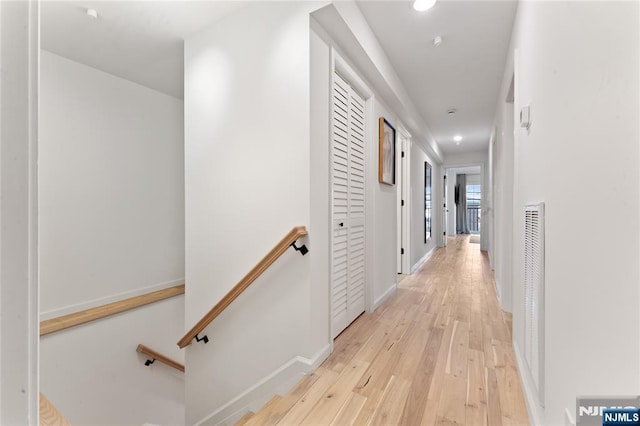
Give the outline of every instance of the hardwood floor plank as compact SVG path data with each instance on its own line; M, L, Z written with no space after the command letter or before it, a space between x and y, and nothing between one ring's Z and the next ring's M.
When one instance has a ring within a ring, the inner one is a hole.
M323 365L324 367L340 373L347 364L371 337L376 327L376 320L377 316L365 314L354 321L334 342L334 351L329 359L327 359Z
M410 388L410 382L392 375L383 394L382 400L375 411L369 424L374 426L391 425L399 424Z
M490 368L486 368L485 377L487 393L488 424L492 426L502 426L502 413L497 378L495 369Z
M269 409L267 409L267 406L263 407L255 418L248 422L247 425L274 425L278 423L297 402L311 387L318 379L318 375L314 373L306 377L294 387L294 389L284 397L280 398L278 402Z
M268 424L268 420L271 416L275 408L280 402L283 398L279 395L275 395L264 407L263 406L259 412L246 422L246 426L254 426Z
M303 425L316 425L321 424L325 425L330 424L335 417L346 400L351 395L352 391L370 365L367 361L357 361L349 364L337 380L322 396L301 423Z
M424 414L426 401L430 391L436 369L439 354L443 339L444 330L440 328L434 328L431 332L423 352L415 375L412 382L401 419L401 424L412 425L417 425L421 423Z
M302 421L321 398L329 387L333 385L339 376L339 374L331 370L321 367L315 372L318 374L318 378L314 384L309 389L296 403L282 419L276 424L283 425L297 425Z
M248 412L234 424L236 425L234 426L244 426L255 414L252 412Z
M468 351L468 370L467 381L466 404L466 424L482 426L488 424L487 411L485 374L484 361L484 354L480 351L472 349Z
M384 390L377 388L375 388L371 395L367 399L354 423L354 424L359 425L368 425L372 418L374 413L381 401L383 396Z
M511 316L501 310L496 297L494 280L487 257L480 252L477 244L468 244L468 236L451 237L446 248L436 250L417 272L401 281L395 294L373 313L365 313L335 339L333 353L317 371L314 379L307 378L288 395L274 400L246 421L258 424L363 425L367 424L404 425L464 425L477 426L528 425L529 421L511 342Z
M367 398L357 393L352 392L330 425L340 426L355 425L355 421L362 409L367 399Z

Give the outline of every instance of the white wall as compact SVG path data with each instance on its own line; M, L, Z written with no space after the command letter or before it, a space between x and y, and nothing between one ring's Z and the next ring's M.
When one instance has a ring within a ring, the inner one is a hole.
M148 358L136 352L137 345L141 343L179 362L184 364L184 351L180 350L175 343L180 337L184 327L184 295L146 306L109 318L42 337L40 346L41 390L72 425L140 425L146 423L170 426L185 424L184 385L184 374L157 361L147 368L144 363Z
M38 4L34 2L0 2L0 141L0 310L1 314L0 351L0 423L9 425L28 424L38 424L38 297L37 264L38 253L37 240L37 165L38 35Z
M184 219L183 106L182 101L42 50L41 57L41 81L39 159L41 312L45 314L75 305L85 304L147 287L182 282L184 275Z
M398 185L391 186L377 182L378 156L374 155L374 161L369 162L368 167L370 171L369 176L375 180L373 197L374 205L373 210L374 226L372 231L367 230L373 234L374 242L374 268L372 276L373 280L373 296L374 306L379 304L396 286L397 276L397 238L397 195ZM396 113L388 108L380 99L376 98L374 104L374 120L380 117L385 117L397 130L399 122ZM377 154L378 143L377 134L373 134L369 141L372 147ZM400 153L396 148L396 159L398 160ZM395 182L399 182L398 174ZM397 163L396 171L400 170ZM416 202L411 200L412 205Z
M309 15L314 3L268 2L243 9L185 41L186 237L186 329L190 327L219 300L294 226L310 226L310 141ZM311 295L310 258L314 256L314 246L309 243L310 253L304 257L290 249L206 330L211 342L187 347L187 379L186 383L187 423L192 424L206 418L219 419L223 406L298 356L311 356L320 348L310 348L310 341L329 343L327 334L318 339L310 337ZM320 334L323 328L313 328Z
M494 235L495 239L493 256L496 288L500 299L500 304L504 310L511 312L513 308L513 264L512 260L513 246L513 192L514 138L513 134L514 122L514 110L513 103L507 103L503 97L498 100L500 107L500 112L496 119L496 125L499 130L494 135L495 140L492 155L494 162L493 207ZM504 79L510 82L511 74Z
M505 99L513 68L513 49L517 49L516 63L515 110L531 102L533 123L530 131L519 128L516 133L514 179L514 286L513 325L515 350L521 354L523 346L522 242L521 209L525 203L544 201L546 210L546 317L546 395L543 409L535 401L528 376L524 378L536 424L562 424L564 410L574 413L576 395L637 395L640 391L640 344L636 337L640 330L640 319L637 304L640 278L638 269L639 247L639 178L638 77L639 73L638 2L520 2L500 97ZM607 224L624 224L625 232L609 232ZM501 101L495 117L503 116L506 107ZM509 131L503 124L497 133Z
M442 183L440 167L416 144L412 144L411 157L411 260L411 264L413 268L425 255L437 246L439 237L442 232L442 228L436 219L440 214L442 207L441 201ZM431 238L426 244L424 241L425 230L424 209L424 196L425 162L429 162L432 167L432 191L431 214L432 219Z
M330 327L328 317L329 307L330 259L330 214L331 207L329 162L330 158L330 117L328 109L330 104L331 56L330 47L313 29L310 35L310 113L311 120L310 167L311 203L310 214L309 241L310 247L315 247L311 262L311 289L310 300L311 318L310 349L320 347L330 341Z
M41 95L40 99L39 144L40 260L41 320L109 302L184 281L184 190L182 101L47 52L42 50L40 71ZM148 343L163 352L182 358L174 345L183 330L183 298L179 298L43 338L40 361L42 390L72 423L137 424L149 421L159 424L175 424L184 421L183 379L171 372L146 370L135 352L137 343Z

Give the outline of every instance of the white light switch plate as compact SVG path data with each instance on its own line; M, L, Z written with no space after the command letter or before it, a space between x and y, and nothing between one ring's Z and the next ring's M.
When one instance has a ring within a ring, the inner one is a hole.
M524 128L529 129L531 125L531 105L529 104L530 105L523 106L520 111L520 127Z

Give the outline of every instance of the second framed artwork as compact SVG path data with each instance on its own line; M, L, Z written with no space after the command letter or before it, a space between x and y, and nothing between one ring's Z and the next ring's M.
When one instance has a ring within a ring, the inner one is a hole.
M395 185L395 157L396 129L383 117L379 117L379 166L378 179L380 183L391 185Z

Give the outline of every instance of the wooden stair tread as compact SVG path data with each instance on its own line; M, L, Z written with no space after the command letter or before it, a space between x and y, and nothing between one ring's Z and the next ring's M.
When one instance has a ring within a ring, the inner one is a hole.
M68 422L64 417L48 399L42 394L40 394L39 405L40 422L40 426L71 426Z
M277 406L283 398L281 395L276 395L270 400L259 410L256 413L252 418L248 420L245 426L250 426L265 425Z
M257 412L257 413L246 426L257 425L273 425L277 424L309 389L318 379L319 375L315 373L303 377L297 384L286 396L273 399Z
M255 416L255 413L250 411L249 411L241 418L235 423L235 426L245 426L249 420Z

